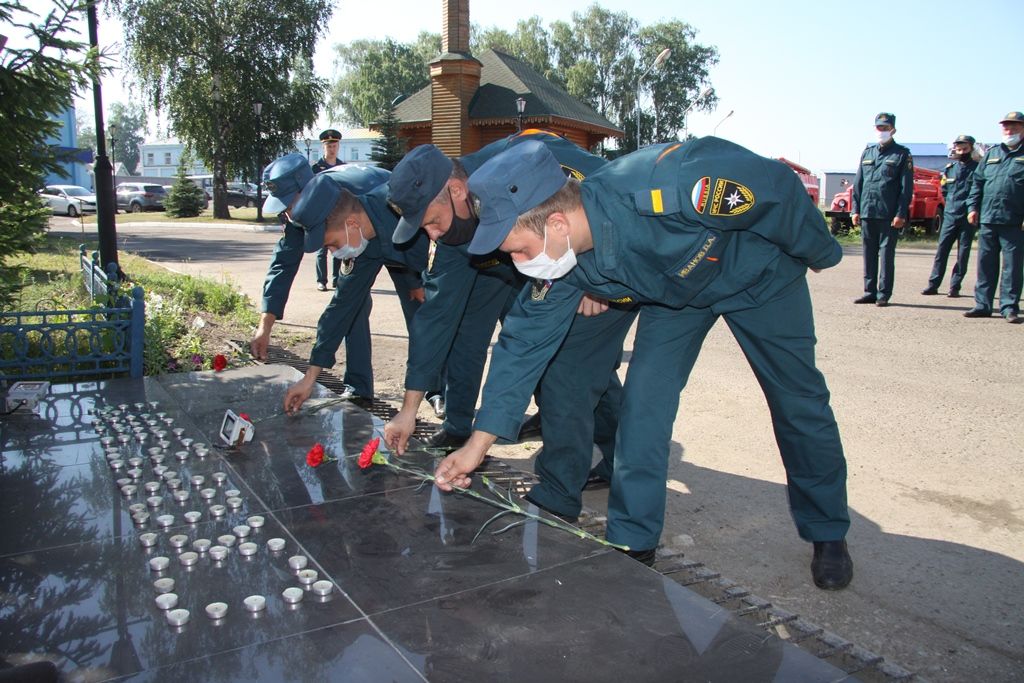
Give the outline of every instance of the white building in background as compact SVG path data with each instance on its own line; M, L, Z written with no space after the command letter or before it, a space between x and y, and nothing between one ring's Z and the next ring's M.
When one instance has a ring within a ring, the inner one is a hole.
M140 175L149 178L172 178L176 176L181 157L185 152L185 145L174 140L143 143L140 147ZM377 165L370 158L373 144L381 136L377 132L364 128L347 129L337 128L343 133L339 151L339 158L346 163L368 166ZM317 134L311 137L297 140L293 151L303 155L313 164L322 156L322 147ZM200 175L212 173L198 160L194 160L191 166L186 171L186 175Z

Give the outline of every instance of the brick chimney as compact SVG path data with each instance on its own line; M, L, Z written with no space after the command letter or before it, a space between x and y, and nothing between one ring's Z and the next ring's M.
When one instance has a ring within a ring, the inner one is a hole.
M480 148L479 132L469 126L468 107L480 84L481 63L471 56L469 45L470 22L469 17L469 0L442 0L442 54L430 63L431 93L432 142L449 156L458 157Z

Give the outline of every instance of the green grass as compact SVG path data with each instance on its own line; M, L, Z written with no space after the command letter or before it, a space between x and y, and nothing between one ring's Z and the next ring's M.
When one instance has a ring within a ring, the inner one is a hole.
M177 218L169 216L164 211L152 211L136 213L118 213L115 220L118 223L152 222L187 223L238 222L256 223L257 213L257 208L233 208L229 210L231 215L230 219L214 219L212 209L205 209L199 216L186 218ZM83 220L86 225L95 224L97 219L94 213L83 216ZM264 215L264 222L273 224L277 221L276 216L270 216Z

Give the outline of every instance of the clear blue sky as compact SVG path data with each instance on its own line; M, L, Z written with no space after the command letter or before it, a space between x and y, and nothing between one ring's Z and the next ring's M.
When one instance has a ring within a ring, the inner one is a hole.
M627 11L644 26L666 19L682 19L698 29L697 41L718 47L720 62L710 73L720 103L714 112L691 114L690 133L706 136L719 124L718 134L767 156L785 156L818 171L854 168L862 146L873 138L873 116L884 109L897 115L898 142L948 142L963 132L988 142L999 139L998 119L1009 110L1024 110L1020 42L1024 19L1024 3L1019 0L977 0L971 3L936 0L929 2L862 0L855 2L788 0L736 0L727 4L650 0L604 0L598 4L611 11ZM322 75L331 76L334 43L387 36L409 42L422 30L441 31L441 0L400 0L374 3L339 0L326 37L317 48L316 68ZM538 15L546 22L564 20L593 3L582 0L519 0L512 5L494 0L470 0L470 21L485 27L513 28L517 19ZM127 98L120 85L125 75L116 72L104 82L106 104ZM101 22L101 44L112 44L120 30L105 18ZM47 0L28 0L31 8L49 6ZM721 122L730 109L734 115Z

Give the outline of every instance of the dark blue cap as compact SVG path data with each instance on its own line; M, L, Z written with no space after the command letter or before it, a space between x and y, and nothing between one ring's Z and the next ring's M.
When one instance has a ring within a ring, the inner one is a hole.
M887 112L883 112L878 114L875 118L875 126L883 125L887 125L891 126L895 128L896 123L896 119L895 115Z
M336 142L342 140L342 134L338 130L334 129L326 129L320 133L319 138L322 142Z
M959 143L965 143L973 145L977 142L974 137L969 135L965 135L961 134L954 140L954 144Z
M999 123L1001 124L1009 122L1014 123L1024 123L1024 113L1017 111L1011 111L1006 114Z
M487 254L497 249L505 239L520 215L541 204L564 186L567 179L562 167L545 145L537 141L528 141L511 148L484 163L469 179L469 189L476 203L479 224L469 248L471 254Z
M325 228L326 220L340 198L343 188L337 181L326 174L318 174L311 179L304 189L301 196L291 211L291 222L305 232L304 243L304 252L309 253L317 251L324 246Z
M286 209L294 198L295 194L302 190L313 177L313 173L307 159L299 153L292 153L277 159L269 164L264 170L263 179L270 193L265 202L263 208L264 213L276 214Z
M389 184L388 200L392 207L401 216L392 238L395 244L402 244L413 238L421 226L424 215L431 201L442 191L452 172L453 162L439 149L430 143L416 147L407 154L393 170Z

